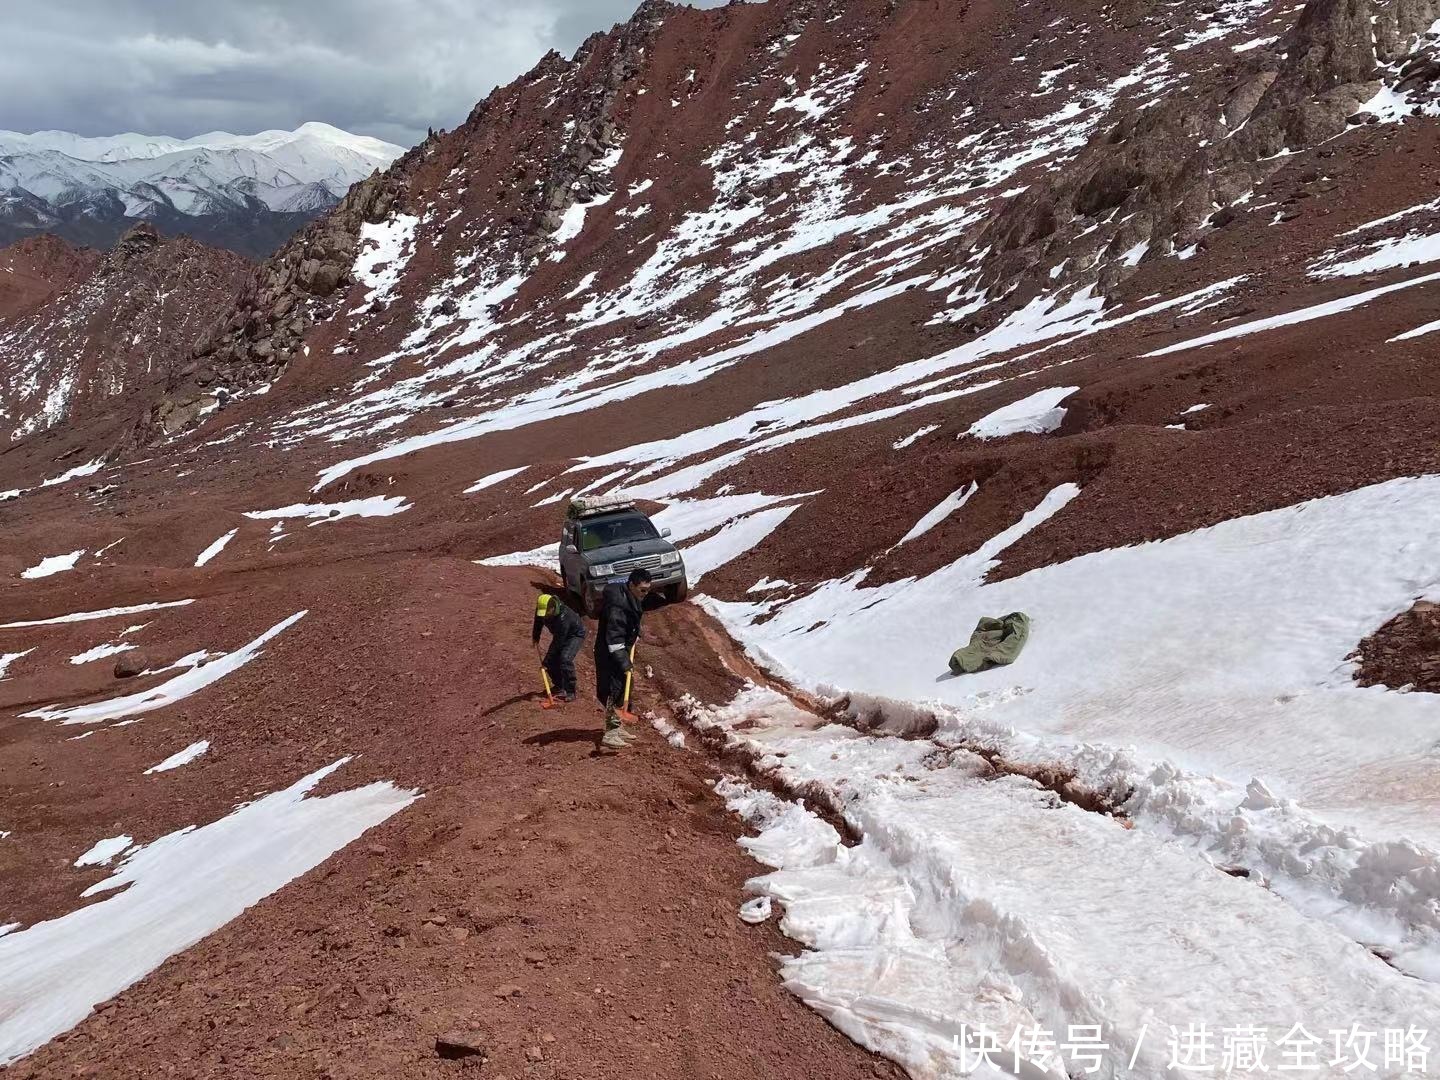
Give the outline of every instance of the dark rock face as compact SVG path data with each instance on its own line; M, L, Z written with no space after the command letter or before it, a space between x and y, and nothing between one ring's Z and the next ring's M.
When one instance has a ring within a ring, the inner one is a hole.
M1354 678L1362 686L1385 686L1393 689L1408 688L1416 691L1440 693L1440 604L1420 600L1409 610L1395 617L1362 642L1358 650L1359 665Z
M130 652L121 656L114 665L113 672L115 678L122 679L136 677L153 666L152 660L145 654L141 652Z
M1201 241L1208 230L1225 226L1235 216L1229 205L1284 167L1284 155L1318 145L1344 132L1359 106L1379 90L1380 65L1399 61L1440 11L1433 0L1384 5L1365 0L1311 0L1292 29L1270 47L1251 51L1240 68L1201 99L1173 96L1153 107L1121 119L1103 138L1096 140L1070 165L1027 192L988 226L980 242L1006 255L990 262L986 278L1002 285L1062 259L1087 259L1149 241L1151 251L1165 254ZM1092 220L1123 206L1123 223L1091 231ZM1418 85L1430 85L1429 62L1417 58L1408 65ZM1111 286L1130 269L1111 267L1099 273L1101 287ZM1078 219L1063 227L1054 225L1059 207L1073 209ZM1030 298L1028 290L1018 290L1017 303Z
M537 210L532 220L525 255L534 256L544 245L546 238L558 229L567 209L576 203L587 203L612 192L606 177L589 172L589 166L620 145L619 132L614 116L615 105L622 88L642 71L646 49L672 5L662 0L645 0L630 21L618 28L614 35L595 35L582 46L575 59L577 67L598 60L598 78L578 96L572 136L551 162Z
M393 210L403 207L408 174L430 144L430 140L406 154L385 174L376 173L353 187L332 213L310 224L250 276L228 315L211 325L195 345L191 361L174 374L164 394L141 421L136 433L140 442L150 442L188 428L214 401L210 386L238 388L265 381L278 374L302 346L304 334L316 320L332 315L334 294L343 285L351 283L362 224L382 221Z

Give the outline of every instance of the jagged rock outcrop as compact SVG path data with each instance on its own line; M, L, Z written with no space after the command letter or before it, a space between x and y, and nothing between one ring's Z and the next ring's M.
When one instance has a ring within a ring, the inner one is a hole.
M217 389L235 390L275 379L302 349L309 328L334 314L341 296L352 283L362 224L382 222L394 212L409 210L406 193L412 177L441 147L444 133L433 134L387 169L356 185L331 213L309 225L254 272L229 316L212 327L194 347L194 356L136 427L136 441L144 445L187 429L213 407ZM594 165L621 146L621 133L613 113L623 90L642 69L646 50L674 5L666 0L645 0L632 18L609 33L591 35L569 62L552 52L525 78L528 84L552 79L573 121L558 132L548 127L526 132L516 88L501 88L477 106L457 135L470 142L446 144L446 152L431 162L433 172L443 174L467 168L474 157L494 152L498 128L519 126L539 167L519 166L499 187L486 215L496 237L493 257L533 262L546 249L570 206L599 199L614 191L607 176Z
M1250 52L1251 60L1235 64L1212 92L1193 98L1173 94L1150 108L1127 115L1090 145L1075 161L1026 193L988 225L975 244L996 252L985 274L992 287L1016 286L1013 303L1030 300L1045 277L1035 272L1068 259L1071 266L1095 263L1094 277L1104 291L1134 271L1115 257L1148 244L1145 254L1163 255L1204 241L1207 233L1234 218L1230 207L1284 166L1284 156L1316 147L1363 120L1355 112L1379 90L1384 67L1399 65L1412 89L1431 84L1440 73L1440 63L1411 53L1420 34L1433 24L1440 7L1431 0L1379 4L1371 0L1310 0L1292 29L1271 46Z
M642 70L645 51L666 16L675 6L667 0L645 0L631 19L612 35L594 34L579 49L570 68L580 72L592 63L600 66L599 78L581 83L573 99L573 122L568 139L549 163L538 207L528 230L523 255L534 258L543 249L549 236L559 229L567 210L576 203L589 203L614 191L610 181L603 173L592 171L590 166L621 145L621 138L612 112L622 88Z
M311 223L249 277L229 314L211 326L193 347L191 360L177 371L163 397L150 409L137 428L137 441L145 444L188 428L214 403L217 388L236 389L267 381L279 374L302 346L304 335L317 320L333 314L336 291L351 283L362 224L380 222L397 207L403 207L407 178L433 140L429 139L400 158L386 173L377 172L354 186L333 212Z

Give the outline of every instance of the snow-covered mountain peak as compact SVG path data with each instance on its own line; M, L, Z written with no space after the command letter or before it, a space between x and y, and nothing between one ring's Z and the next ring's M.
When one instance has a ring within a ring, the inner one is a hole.
M404 151L402 147L318 122L307 122L293 131L268 130L247 136L218 131L187 138L130 133L90 138L63 131L0 132L0 192L34 197L13 199L30 207L24 220L9 220L0 207L0 242L39 230L56 232L80 243L106 245L137 220L154 220L170 231L200 232L192 218L236 218L247 226L219 230L218 242L250 254L264 253L253 245L257 235L266 237L288 222L275 221L269 229L248 228L256 215L312 215L332 206L355 182L388 165ZM123 215L98 233L91 223L80 229L65 209L81 204L123 206ZM44 203L54 212L35 221L34 200Z
M404 148L372 137L357 135L325 123L310 121L291 131L273 128L249 136L217 131L186 138L128 132L111 136L87 137L63 131L47 130L28 134L0 129L0 155L51 150L80 161L106 163L158 158L179 152L193 151L245 149L264 154L298 143L326 146L370 159L376 167L384 167L404 152Z

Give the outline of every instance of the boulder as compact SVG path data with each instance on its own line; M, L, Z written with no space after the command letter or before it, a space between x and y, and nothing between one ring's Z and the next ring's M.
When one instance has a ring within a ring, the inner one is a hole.
M135 651L130 651L119 657L114 666L113 672L117 680L136 676L149 669L152 665L151 658L143 652Z
M456 1031L445 1032L435 1038L435 1052L441 1057L447 1059L459 1059L476 1056L484 1056L487 1050L487 1041L483 1033L475 1031Z

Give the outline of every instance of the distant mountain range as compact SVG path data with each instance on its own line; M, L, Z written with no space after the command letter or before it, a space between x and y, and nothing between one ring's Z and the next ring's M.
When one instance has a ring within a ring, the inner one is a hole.
M312 121L291 132L274 130L243 137L220 131L187 139L132 134L90 138L56 130L25 134L0 130L0 247L36 233L51 233L77 244L107 249L134 224L150 221L163 235L185 234L257 259L269 254L303 224L336 204L351 184L388 165L404 151L399 146Z

